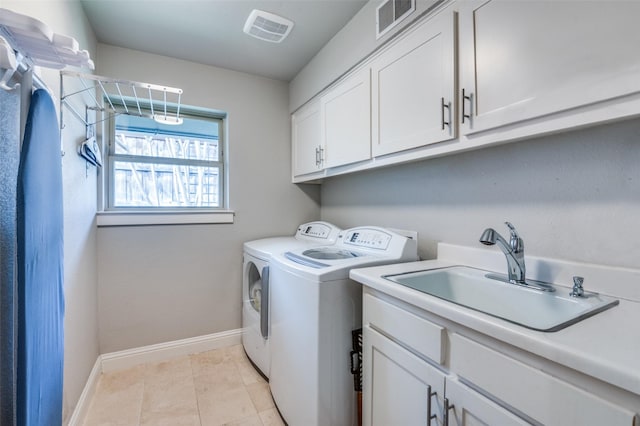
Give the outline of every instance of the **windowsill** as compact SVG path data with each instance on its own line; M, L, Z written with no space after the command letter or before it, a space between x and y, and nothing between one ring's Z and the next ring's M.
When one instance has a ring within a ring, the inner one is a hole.
M110 211L98 212L96 215L97 227L127 226L169 225L189 224L232 224L234 221L235 212L230 210L214 211L197 211L171 212L165 211L153 212L147 211Z

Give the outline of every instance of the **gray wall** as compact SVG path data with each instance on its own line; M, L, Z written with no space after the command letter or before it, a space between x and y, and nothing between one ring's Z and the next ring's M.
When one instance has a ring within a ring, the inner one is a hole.
M66 112L65 127L62 136L66 155L63 159L64 223L65 337L64 412L65 424L73 411L98 355L97 316L97 299L96 230L94 221L96 206L96 169L86 170L84 161L75 154L77 143L83 140L85 133L84 125ZM77 39L81 49L88 49L93 59L96 54L96 39L79 3L66 1L35 1L3 0L2 7L31 16L44 22L55 32L71 36ZM59 72L42 68L42 76L55 95L59 97Z
M640 211L640 119L601 126L410 164L331 178L321 185L321 218L346 227L367 224L413 229L420 232L419 248L422 259L436 257L436 245L439 241L479 247L478 239L483 229L490 226L505 232L504 220L513 222L524 237L528 253L542 256L638 268L640 264L640 227L637 223ZM375 9L380 2L371 0L314 58L290 83L290 110L294 110L387 39L375 40ZM430 6L430 0L418 0L416 13L403 26Z
M380 4L382 0L370 0L351 20L342 30L335 35L295 77L290 83L290 112L294 111L360 61L391 38L434 4L437 0L416 0L416 11L382 37L376 40L376 9Z
M322 219L348 226L371 224L417 230L419 234L419 254L423 259L436 257L436 243L440 241L468 246L482 247L477 239L486 227L494 227L505 236L507 228L501 223L508 219L517 227L525 241L526 253L539 256L626 267L640 268L640 147L640 120L612 124L395 167L329 179L322 186Z
M98 228L99 263L99 305L100 349L102 353L207 334L241 327L241 258L243 242L268 236L293 234L299 223L319 219L319 188L315 186L297 186L290 183L290 123L288 111L288 88L286 83L241 73L121 48L100 44L98 48L98 73L112 77L163 84L184 89L182 104L227 111L228 116L230 208L236 212L234 224Z

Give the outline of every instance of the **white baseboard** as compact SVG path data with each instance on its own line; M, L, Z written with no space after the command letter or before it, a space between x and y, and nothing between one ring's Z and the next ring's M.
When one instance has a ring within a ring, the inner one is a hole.
M102 371L101 357L99 355L96 360L74 410L66 426L81 426L89 409L92 400Z
M102 369L104 373L120 370L136 366L144 363L162 361L177 357L221 348L234 345L241 343L241 329L236 329L212 334L152 345L116 352L109 353L101 355Z
M67 426L81 426L88 411L101 374L124 369L149 362L155 362L167 360L177 357L221 348L241 344L242 328L218 333L147 346L99 355L93 367Z

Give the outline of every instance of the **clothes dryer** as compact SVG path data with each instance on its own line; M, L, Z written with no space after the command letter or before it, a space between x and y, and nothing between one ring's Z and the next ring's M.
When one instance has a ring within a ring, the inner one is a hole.
M293 236L267 238L244 243L243 264L242 315L242 341L244 349L251 361L265 377L269 378L270 370L269 334L270 332L269 303L269 267L271 256L277 253L322 245L329 245L334 244L340 229L333 224L318 221L300 225Z
M376 227L358 227L341 232L336 243L332 246L297 249L274 255L270 267L272 283L271 352L270 388L275 402L285 421L291 425L320 426L347 426L356 424L356 399L350 369L351 331L362 326L362 289L360 284L349 279L349 271L353 268L418 260L416 236L409 238L387 229Z

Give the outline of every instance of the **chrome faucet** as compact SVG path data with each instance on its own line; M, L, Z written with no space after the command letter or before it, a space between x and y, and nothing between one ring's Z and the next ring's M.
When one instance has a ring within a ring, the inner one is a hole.
M508 242L496 231L492 228L485 229L480 238L481 243L489 246L497 244L506 257L508 266L508 281L515 284L522 284L526 285L525 274L524 243L518 234L514 226L509 222L505 222L510 231L510 241Z

